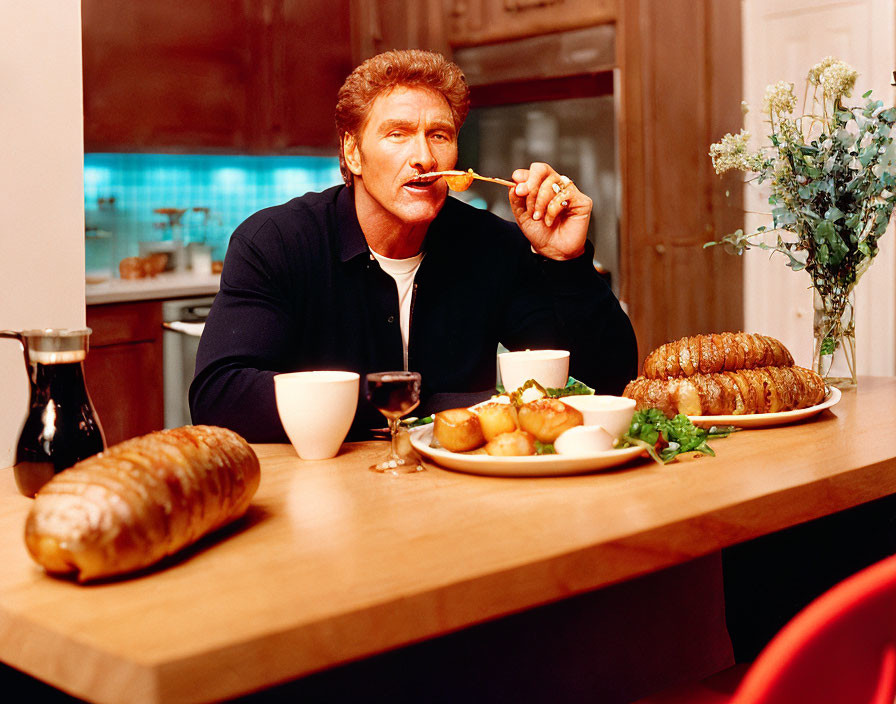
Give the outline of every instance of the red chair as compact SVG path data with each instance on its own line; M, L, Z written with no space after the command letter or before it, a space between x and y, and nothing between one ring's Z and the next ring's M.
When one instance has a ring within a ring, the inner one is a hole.
M799 704L893 704L896 697L896 554L859 572L830 589L795 616L772 640L748 669L727 671L702 682L641 700L639 704ZM737 678L745 672L736 689Z

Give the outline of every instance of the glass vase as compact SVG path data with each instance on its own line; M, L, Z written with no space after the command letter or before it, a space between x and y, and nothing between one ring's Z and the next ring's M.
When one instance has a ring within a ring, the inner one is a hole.
M826 384L842 389L854 388L857 384L856 366L855 315L855 293L853 288L847 293L823 294L814 288L814 317L813 321L814 339L813 369L823 377Z

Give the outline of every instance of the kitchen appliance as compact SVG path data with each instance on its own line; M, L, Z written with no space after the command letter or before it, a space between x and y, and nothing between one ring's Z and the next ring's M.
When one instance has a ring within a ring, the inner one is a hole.
M173 428L191 424L188 396L189 387L194 374L196 356L200 337L204 328L205 321L214 300L214 296L189 299L178 299L162 302L163 326L166 330L163 336L164 412L164 420L165 428Z
M588 234L595 247L594 267L609 280L618 269L619 255L618 233L620 182L617 160L616 103L616 34L614 25L602 25L499 43L457 48L453 58L464 72L470 86L472 108L459 137L458 169L471 168L483 174L509 176L516 168L527 168L531 162L542 161L551 164L558 172L571 178L580 190L595 201ZM455 197L489 209L505 219L513 220L506 192L477 183ZM617 277L610 283L617 288Z

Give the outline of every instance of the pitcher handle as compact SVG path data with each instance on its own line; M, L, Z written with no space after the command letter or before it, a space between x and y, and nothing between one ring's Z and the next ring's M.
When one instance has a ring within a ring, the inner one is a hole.
M0 338L6 338L15 339L19 341L24 347L25 343L24 337L21 332L10 330L0 330Z
M16 339L22 347L25 359L26 369L30 371L30 360L28 352L28 347L24 336L21 332L12 330L0 330L0 338Z

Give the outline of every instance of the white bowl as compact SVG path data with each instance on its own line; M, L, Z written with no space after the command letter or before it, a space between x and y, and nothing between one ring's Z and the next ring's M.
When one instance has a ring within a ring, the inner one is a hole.
M606 395L574 395L564 397L560 400L578 410L583 414L583 422L585 426L597 425L601 426L616 440L628 431L635 411L636 401L625 397Z
M359 390L359 374L354 372L336 371L308 371L278 374L274 376L276 402L281 421L290 440L300 458L307 460L328 459L336 455L352 424L357 406Z
M554 448L558 454L567 455L589 455L601 453L611 450L614 444L614 439L606 429L598 425L583 425L573 427L563 432L554 442Z
M498 355L498 362L503 386L507 392L515 391L527 381L532 378L545 388L564 388L568 382L569 360L570 351L560 350L528 350L502 353Z

